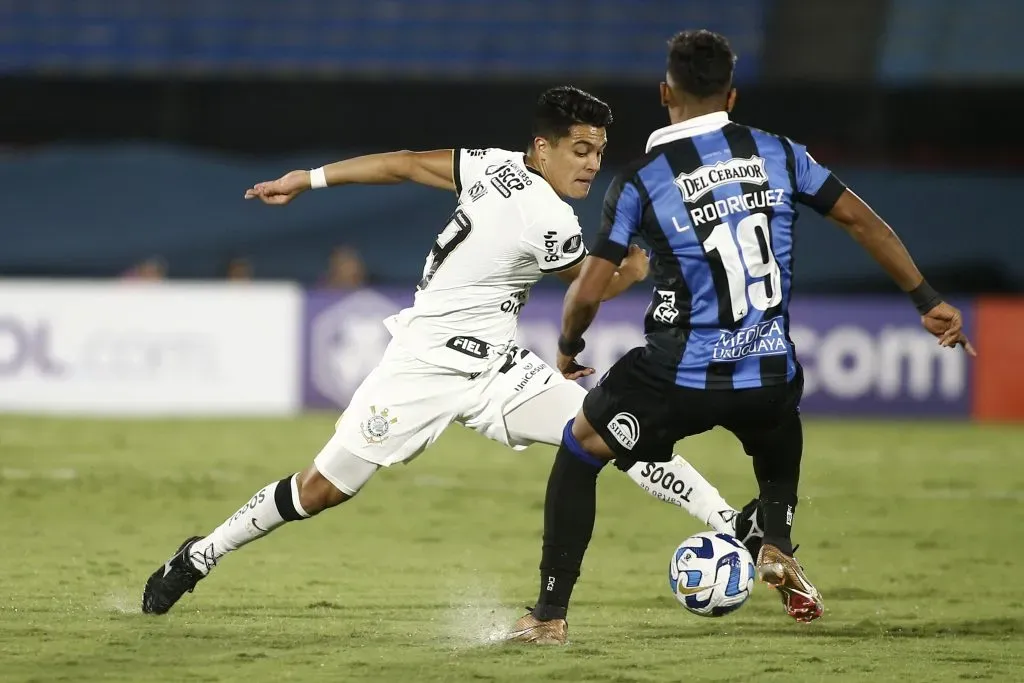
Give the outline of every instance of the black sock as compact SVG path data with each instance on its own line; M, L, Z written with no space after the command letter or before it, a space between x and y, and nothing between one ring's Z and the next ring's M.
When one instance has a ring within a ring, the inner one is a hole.
M792 555L793 547L791 536L791 529L793 517L797 504L797 495L781 493L775 494L766 494L762 490L762 505L765 527L764 543L775 546L785 554ZM783 498L784 500L771 500L774 499Z
M777 428L771 439L771 450L753 455L753 465L760 489L760 496L764 517L764 543L775 546L788 555L792 555L793 549L791 530L798 499L797 494L802 453L802 426L798 413Z
M563 431L563 437L550 474L546 494L543 550L540 568L540 593L532 614L540 620L565 619L572 591L579 576L583 558L592 536L596 513L596 489L597 477L605 463L587 453L572 435L572 420Z

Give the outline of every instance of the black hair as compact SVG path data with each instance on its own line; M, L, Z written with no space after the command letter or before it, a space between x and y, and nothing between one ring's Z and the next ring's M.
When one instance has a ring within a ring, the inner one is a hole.
M540 137L553 141L568 136L570 128L576 124L584 124L599 127L606 127L614 121L609 105L592 95L572 86L559 86L547 90L539 97L534 110L532 128L533 139Z
M726 94L732 86L733 73L737 58L725 36L710 31L701 29L684 31L673 37L669 42L669 50L667 62L667 71L675 87L690 95L700 99Z

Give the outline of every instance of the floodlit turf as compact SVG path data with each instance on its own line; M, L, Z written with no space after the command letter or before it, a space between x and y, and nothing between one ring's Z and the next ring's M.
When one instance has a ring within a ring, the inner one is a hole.
M667 562L676 544L701 526L679 510L650 498L616 470L600 477L598 525L571 614L568 648L501 645L489 641L535 597L544 487L553 449L537 447L513 454L457 426L416 463L381 473L357 499L312 521L291 525L231 556L167 617L146 617L138 611L143 582L187 534L207 531L242 504L255 489L307 464L331 431L333 415L292 420L151 422L0 418L0 681L390 681L491 680L542 681L853 681L1024 680L1024 591L1019 580L1024 553L1024 428L938 423L809 423L795 539L803 545L799 555L826 599L826 616L816 624L798 626L785 616L774 593L761 585L740 612L718 620L693 617L676 604L667 587ZM686 442L684 452L738 506L754 491L749 463L732 438L719 431Z

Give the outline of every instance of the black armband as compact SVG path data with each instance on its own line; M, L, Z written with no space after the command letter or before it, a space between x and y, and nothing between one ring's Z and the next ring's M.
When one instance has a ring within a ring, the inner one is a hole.
M558 348L559 352L568 357L575 357L585 349L585 342L583 338L580 338L576 340L568 340L565 336L560 334L558 341Z
M908 292L911 299L920 314L925 315L936 306L943 301L941 295L924 280L918 286Z
M591 255L609 261L618 266L628 253L628 247L603 237L599 236L590 252Z

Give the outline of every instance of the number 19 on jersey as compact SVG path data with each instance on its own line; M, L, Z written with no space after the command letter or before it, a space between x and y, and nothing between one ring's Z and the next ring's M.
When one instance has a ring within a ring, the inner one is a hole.
M735 321L743 320L747 313L747 302L757 310L764 311L779 304L782 298L780 269L772 250L768 215L761 213L752 213L739 221L736 226L734 240L731 225L727 222L716 225L704 241L703 248L707 254L718 252L725 271L729 289L732 311ZM746 286L748 276L756 281Z

